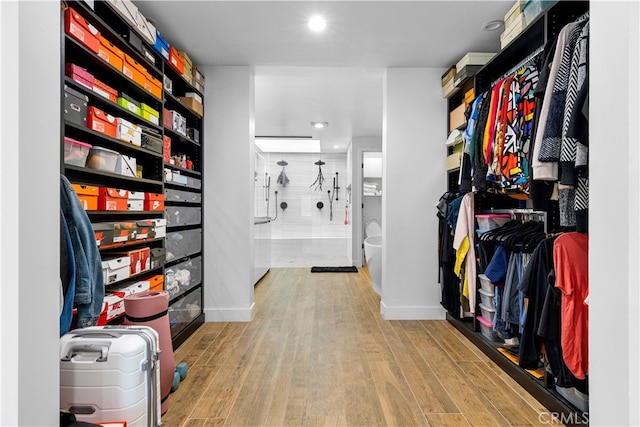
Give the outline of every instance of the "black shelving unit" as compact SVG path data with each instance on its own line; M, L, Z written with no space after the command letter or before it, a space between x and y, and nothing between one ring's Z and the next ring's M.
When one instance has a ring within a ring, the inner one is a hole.
M508 73L510 73L526 59L536 55L550 38L556 36L565 25L585 14L589 9L589 1L557 1L538 16L513 40L500 51L471 78L461 83L461 87L447 99L448 113L461 104L465 88L474 88L476 96L489 89L493 83ZM460 318L447 312L447 320L549 410L561 414L574 414L582 412L556 391L551 376L545 373L543 380L537 378L518 366L498 351L499 344L484 337L475 318ZM480 192L475 197L475 212L484 212L497 209L524 207L521 202L503 195ZM447 172L448 191L457 191L458 169ZM547 219L547 225L552 227L558 224L557 209L552 206ZM451 154L450 146L446 154Z
M203 95L171 68L165 59L143 40L136 46L130 43L136 34L107 1L97 0L92 8L82 1L71 0L66 3L98 30L102 36L144 68L149 75L161 83L160 91L154 93L129 77L65 31L65 11L61 12L61 92L63 96L65 86L87 97L89 106L94 106L108 114L154 131L162 138L166 136L171 139L172 154L183 154L189 157L191 168L165 162L165 153L153 151L107 135L61 117L61 172L73 183L141 192L164 194L174 188L179 189L177 194L195 194L198 196L185 196L182 203L175 197L164 206L199 207L200 217L195 226L167 227L167 233L183 232L195 228L200 230L196 249L154 268L128 277L124 282L135 281L149 275L163 275L166 284L170 268L192 260L202 260L202 174L203 117L193 112L176 97L192 92ZM65 136L96 146L102 147L136 159L136 164L142 166L142 177L129 176L64 163L64 140ZM204 278L200 267L198 279L190 284L184 291L171 295L169 311L173 345L175 349L204 322L203 303ZM135 113L66 75L64 66L68 63L81 67L101 82L116 90L119 95L125 94L137 102L144 103L159 113L158 123L154 123ZM92 223L165 219L166 211L114 211L90 210L86 211ZM100 252L106 257L113 253L143 247L170 249L166 236L101 247ZM164 108L177 111L186 118L188 127L196 129L200 135L198 143L164 125ZM165 181L167 170L191 178L186 184ZM173 81L173 93L168 92L162 85L165 73ZM187 300L189 307L182 307Z

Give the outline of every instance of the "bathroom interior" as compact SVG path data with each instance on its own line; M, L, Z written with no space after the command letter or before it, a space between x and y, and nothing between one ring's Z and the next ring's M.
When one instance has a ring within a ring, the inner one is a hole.
M256 144L254 180L255 196L254 204L255 210L255 264L254 285L271 268L287 268L368 265L374 289L380 295L382 212L382 151L359 151L359 156L354 158L352 141L344 153L318 153L278 151L272 150L268 143Z

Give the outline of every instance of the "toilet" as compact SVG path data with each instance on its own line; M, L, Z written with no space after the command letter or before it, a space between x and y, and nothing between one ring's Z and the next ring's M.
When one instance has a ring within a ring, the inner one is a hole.
M365 230L365 235L364 246L366 263L371 277L373 289L378 295L381 295L381 273L382 255L381 257L382 241L381 228L378 222L374 219L367 223Z

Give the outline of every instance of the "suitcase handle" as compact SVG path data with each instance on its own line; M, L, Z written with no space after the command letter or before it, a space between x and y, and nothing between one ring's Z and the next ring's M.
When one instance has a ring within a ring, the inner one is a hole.
M106 362L108 359L108 355L109 345L83 344L76 344L71 346L70 347L66 356L62 357L60 361L71 361L76 356L81 353L98 353L101 355L94 361L99 362Z

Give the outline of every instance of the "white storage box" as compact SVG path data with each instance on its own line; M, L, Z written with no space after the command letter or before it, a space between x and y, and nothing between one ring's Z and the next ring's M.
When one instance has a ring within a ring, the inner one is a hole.
M477 316L477 319L480 325L481 332L483 336L489 340L494 341L498 340L497 339L497 334L493 329L493 323L487 320L481 316Z
M465 66L470 65L483 65L487 63L494 55L495 57L495 52L469 52L461 58L456 65L456 70L458 74Z
M482 304L479 304L483 318L491 322L493 321L495 312L495 308L492 308L485 305L481 303Z
M150 288L150 280L143 280L134 283L130 283L125 285L119 286L110 287L109 290L113 292L123 293L123 299L130 295L149 290Z
M481 285L481 289L485 290L493 295L495 291L495 286L485 274L479 274L478 277L480 281Z
M479 214L475 216L478 223L479 229L485 231L494 229L500 227L510 220L510 214Z
M128 256L116 257L118 258L107 259L102 261L103 276L105 285L109 285L126 279L130 276L130 259Z
M151 221L155 222L155 238L167 237L166 236L166 227L167 223L166 219L162 218L163 219L152 219Z
M489 292L483 289L479 289L478 291L480 295L481 301L482 304L490 308L495 310L494 296L494 292Z
M194 99L201 104L203 104L203 102L202 97L198 94L194 92L186 92L185 95L187 97L193 98Z
M128 211L144 211L144 197L145 193L141 192L129 191L128 200Z
M140 127L126 120L121 118L117 118L116 133L116 138L131 143L137 146L141 146L141 136L142 132Z
M137 162L136 158L124 155L120 155L117 160L116 165L115 173L117 173L124 176L135 177L137 168Z

